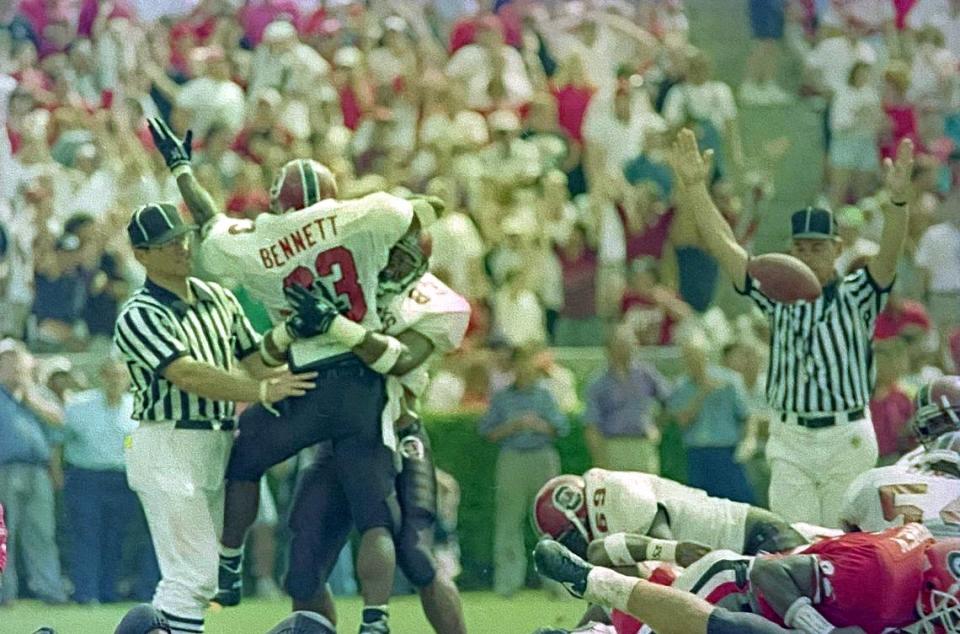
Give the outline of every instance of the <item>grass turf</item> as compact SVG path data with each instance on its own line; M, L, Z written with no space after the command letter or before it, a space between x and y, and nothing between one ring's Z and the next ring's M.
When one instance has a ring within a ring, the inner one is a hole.
M488 592L464 592L463 599L468 631L472 634L529 634L539 627L549 625L570 627L578 621L586 606L583 602L552 600L545 592L527 591L506 600ZM38 626L46 625L55 628L57 634L111 634L130 604L95 606L69 606L51 607L32 601L21 601L9 608L0 608L0 634L31 634ZM246 600L238 607L207 612L205 631L209 634L264 634L289 612L289 603L286 599L266 601ZM433 632L426 622L416 596L395 597L391 602L391 627L396 634L429 634ZM337 600L340 621L338 631L345 633L357 632L361 605L359 598Z

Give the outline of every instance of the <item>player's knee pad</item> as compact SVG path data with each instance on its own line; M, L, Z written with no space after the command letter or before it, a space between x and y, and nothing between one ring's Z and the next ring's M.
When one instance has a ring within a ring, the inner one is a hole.
M762 553L775 553L786 552L809 542L797 531L784 521L771 513L763 513L762 517L748 521L747 532L744 547L744 554L753 556Z
M258 445L253 442L244 442L243 436L237 438L232 448L226 471L226 480L258 482L271 465L263 464Z
M397 533L401 524L401 516L400 507L395 493L391 493L382 500L372 500L361 503L352 504L351 511L357 531L362 534L374 528L385 528L392 533Z
M430 585L436 576L436 561L433 554L433 518L422 518L418 520L413 520L406 518L404 524L396 538L397 560L404 574L413 585L420 588Z
M316 596L321 586L321 576L315 566L309 564L313 559L297 559L291 555L289 568L284 576L283 585L285 592L294 600L304 602L311 600Z

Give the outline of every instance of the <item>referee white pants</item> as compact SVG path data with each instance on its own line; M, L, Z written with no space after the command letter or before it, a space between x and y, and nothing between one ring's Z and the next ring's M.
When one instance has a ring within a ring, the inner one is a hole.
M846 490L857 476L875 466L878 455L876 436L869 414L865 412L867 416L863 420L816 429L774 420L770 427L770 439L767 445L767 455L771 470L769 497L771 510L789 522L803 522L831 528L840 528L839 516Z
M233 441L233 432L223 431L174 429L174 422L144 422L128 437L125 448L127 476L130 487L138 494L146 515L161 572L161 579L154 594L153 605L167 614L175 633L203 633L203 613L217 589L219 539L223 522L225 468Z

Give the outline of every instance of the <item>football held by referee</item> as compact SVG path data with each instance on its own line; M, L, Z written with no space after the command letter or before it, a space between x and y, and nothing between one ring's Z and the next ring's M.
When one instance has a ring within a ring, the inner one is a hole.
M891 289L907 229L914 148L908 139L899 144L896 160L885 164L886 205L879 252L865 267L847 275L838 274L834 266L842 249L832 212L808 207L791 215L792 240L790 253L812 268L823 289L817 300L789 305L770 300L747 273L748 254L736 241L731 230L714 205L707 190L710 156L699 152L694 134L686 129L679 134L672 158L680 192L681 213L694 218L701 242L733 280L739 293L749 296L769 319L771 335L766 397L774 412L767 452L771 468L770 509L789 520L837 528L844 492L859 473L873 467L877 457L877 445L868 407L876 376L872 340L874 325Z
M144 508L162 573L153 602L169 621L173 632L203 632L203 612L217 588L218 536L223 517L225 467L233 440L236 401L272 403L291 396L300 396L313 387L312 376L267 369L261 362L258 349L259 339L232 293L218 284L189 277L192 226L184 224L173 204L149 204L135 211L127 228L136 258L146 268L147 282L122 306L113 336L130 372L134 396L134 417L140 424L126 442L126 468L129 485L138 495Z

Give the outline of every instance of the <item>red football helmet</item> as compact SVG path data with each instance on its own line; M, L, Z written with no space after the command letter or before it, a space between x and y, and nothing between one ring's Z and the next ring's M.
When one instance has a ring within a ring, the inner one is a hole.
M915 398L915 412L912 422L913 430L920 441L927 447L941 435L950 431L960 430L960 376L942 376L932 381L920 389Z
M917 603L917 611L921 618L914 626L919 626L915 631L927 634L953 634L960 633L960 538L939 539L926 550L927 564L923 574L923 585Z
M338 191L335 177L327 167L316 161L309 159L296 159L288 162L280 168L272 184L270 194L270 212L277 214L303 209L323 200L337 197Z
M548 536L558 541L565 542L563 538L572 532L585 540L584 547L592 540L588 525L586 499L586 489L584 480L581 476L571 475L561 475L548 481L537 494L534 502L532 519L535 529L540 536Z

